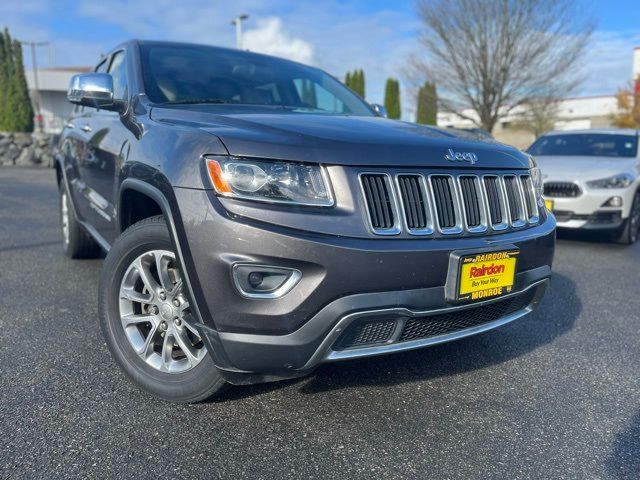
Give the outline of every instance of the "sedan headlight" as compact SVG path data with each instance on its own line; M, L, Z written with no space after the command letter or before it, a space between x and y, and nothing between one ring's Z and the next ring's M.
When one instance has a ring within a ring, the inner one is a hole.
M633 183L635 179L632 175L627 173L621 174L606 178L587 182L587 186L594 189L608 189L627 188Z
M271 161L258 161L233 158L233 157L206 158L208 174L217 193L223 196L261 201L266 202L313 206L332 206L334 203L326 173L322 166L289 162Z

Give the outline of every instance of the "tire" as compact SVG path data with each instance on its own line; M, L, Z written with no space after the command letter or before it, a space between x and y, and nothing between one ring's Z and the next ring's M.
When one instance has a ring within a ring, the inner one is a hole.
M617 242L622 244L629 245L636 243L640 234L640 191L635 195L629 217L625 221L624 225L618 235Z
M101 254L101 249L97 242L85 231L77 220L73 209L71 203L70 197L64 180L61 180L59 187L59 207L61 223L63 250L66 256L72 259L87 259L96 258Z
M162 215L145 219L128 228L116 241L106 257L99 284L99 316L101 328L112 357L133 383L155 396L171 402L192 403L206 400L221 391L226 384L218 371L193 325L194 317L190 313L190 302L180 280L180 273L166 223Z

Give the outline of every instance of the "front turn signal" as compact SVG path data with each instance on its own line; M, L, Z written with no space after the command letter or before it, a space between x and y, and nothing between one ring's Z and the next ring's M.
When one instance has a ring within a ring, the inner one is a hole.
M207 167L210 178L215 188L218 193L234 193L231 187L225 178L225 175L220 165L216 160L208 159L207 162Z

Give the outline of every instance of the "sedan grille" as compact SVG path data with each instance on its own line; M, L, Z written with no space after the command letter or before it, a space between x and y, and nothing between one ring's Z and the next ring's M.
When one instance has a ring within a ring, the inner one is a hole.
M398 174L394 179L391 175L378 173L362 173L360 178L371 229L375 234L384 235L399 234L405 231L411 235L450 235L503 230L537 224L539 220L539 213L532 181L529 175L516 173L480 175L463 174L449 175Z
M544 185L544 195L548 197L559 197L563 198L572 197L577 197L581 195L581 190L579 186L574 183L570 182L546 182Z

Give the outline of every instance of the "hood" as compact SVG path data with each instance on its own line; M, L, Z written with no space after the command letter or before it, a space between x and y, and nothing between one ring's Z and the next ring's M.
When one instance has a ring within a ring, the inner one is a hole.
M627 172L631 173L633 172L640 173L638 170L638 159L634 158L606 157L576 156L536 156L535 159L545 181L580 181L584 182L592 180L596 180Z
M151 112L151 118L157 122L195 127L217 136L224 144L231 155L344 165L467 168L529 168L528 156L517 149L492 141L483 141L466 132L455 132L377 117L363 117L301 113L270 107L265 108L213 105L188 105L190 106L154 107ZM475 154L477 161L473 164L467 161L474 156L465 155L466 160L448 160L449 151Z

